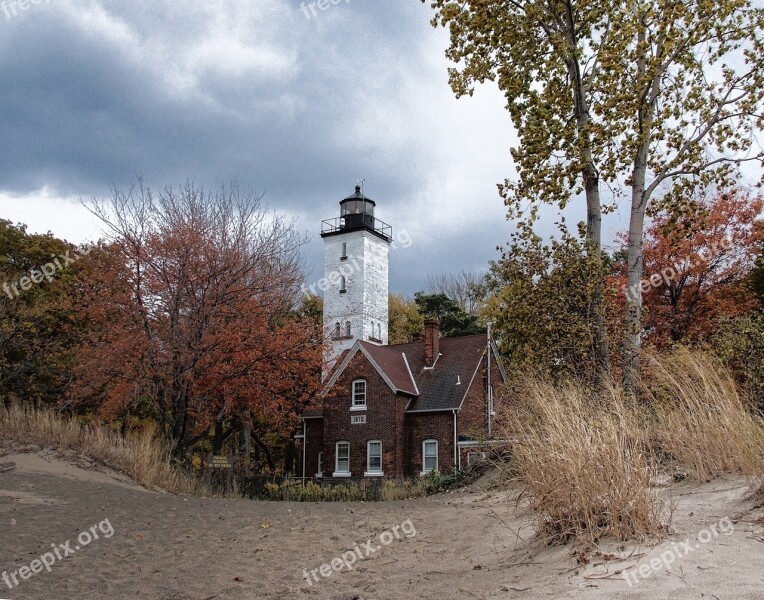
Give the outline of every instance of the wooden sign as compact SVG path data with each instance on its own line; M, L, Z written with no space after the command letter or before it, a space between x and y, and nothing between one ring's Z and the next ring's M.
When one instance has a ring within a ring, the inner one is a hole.
M231 486L231 481L233 469L233 457L231 454L225 455L213 455L211 452L207 457L206 467L207 483L208 486L211 490L212 478L212 474L214 470L219 470L223 469L227 470L226 477L226 491L230 494Z
M231 455L214 455L210 454L208 457L207 467L212 469L231 468L233 467L233 461Z

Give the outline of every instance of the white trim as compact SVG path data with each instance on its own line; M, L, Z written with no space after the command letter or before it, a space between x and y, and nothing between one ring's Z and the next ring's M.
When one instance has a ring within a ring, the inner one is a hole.
M368 407L364 405L361 405L357 406L351 406L349 410L352 412L360 412L368 410Z
M435 367L439 359L443 354L439 352L438 356L435 359L432 366L426 366L422 369L427 370L433 370Z
M368 405L368 381L364 378L357 378L352 381L351 386L351 410L366 410ZM363 403L356 404L356 384L363 383Z
M364 472L364 477L384 477L384 473L382 472Z
M426 475L433 471L437 471L439 467L439 441L434 438L428 438L422 441L422 470L421 474ZM428 443L434 443L436 452L435 453L435 466L431 469L427 471L426 464L426 452L425 448Z
M367 441L367 463L366 467L365 476L383 475L382 458L382 441L378 439L375 439ZM372 443L379 444L379 449L380 471L372 471L370 467L370 460L371 456L370 451L370 447Z
M482 360L487 354L485 348L478 362L469 384L466 388L465 393L459 405L458 410L462 410L461 409L466 398L482 365Z
M353 475L349 472L333 472L332 475L333 478L349 478Z
M351 475L350 460L350 442L347 440L339 440L335 442L335 465L334 476L345 476L349 477ZM348 471L339 471L339 454L338 449L340 444L347 444L348 451L347 452L347 457ZM338 475L338 473L342 473L345 475Z
M417 396L420 394L418 387L418 386L414 377L407 359L405 352L402 353L402 355L408 372L412 382L414 383L414 389Z
M329 392L340 377L359 350L361 351L394 393L402 392L409 395L419 395L407 390L402 390L397 388L378 364L371 356L369 352L364 346L361 339L357 339L355 343L348 352L341 364L334 370L332 375L325 384L318 398L324 399ZM412 384L416 387L416 383L412 376Z

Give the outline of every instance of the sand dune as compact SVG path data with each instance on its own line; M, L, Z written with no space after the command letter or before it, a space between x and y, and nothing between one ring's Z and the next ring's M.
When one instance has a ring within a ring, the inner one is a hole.
M76 467L61 461L30 454L3 457L18 464L14 470L0 474L0 576L14 572L70 540L73 549L82 530L101 535L41 573L31 574L11 589L0 579L0 597L15 600L53 598L188 600L279 598L371 599L380 598L667 599L764 599L764 529L745 497L744 481L729 478L704 485L683 485L661 491L677 502L672 534L658 546L606 542L588 554L588 564L578 564L573 547L539 548L528 544L532 534L527 515L510 500L511 492L480 489L403 502L310 504L270 503L170 496L147 491L115 475ZM357 549L363 557L349 570L344 566L323 578L320 566ZM629 584L624 575L642 567L647 577L638 576ZM658 569L648 566L669 558L668 551L676 555L669 570L663 561ZM113 527L111 536L104 535L106 521ZM313 569L319 581L306 581Z

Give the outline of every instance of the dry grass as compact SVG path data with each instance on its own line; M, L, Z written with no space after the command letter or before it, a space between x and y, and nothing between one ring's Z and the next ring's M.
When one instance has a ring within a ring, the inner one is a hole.
M50 409L38 409L17 405L7 408L0 404L0 440L11 440L21 444L32 444L61 451L74 450L97 462L108 466L130 477L139 484L151 489L160 489L175 493L186 493L194 490L194 483L170 464L168 452L151 428L133 437L124 438L102 425L94 424L83 427L73 421L64 419Z
M710 356L700 352L681 349L669 355L649 360L643 387L643 396L652 418L648 426L650 439L664 466L679 466L694 480L705 481L726 474L738 474L750 477L764 473L764 429L761 418L752 414L739 394L734 382L727 372Z
M620 387L612 383L595 396L575 383L556 385L537 380L527 380L517 387L516 402L505 407L502 415L507 438L515 440L512 467L515 478L524 486L534 514L537 534L548 543L563 543L572 539L594 541L605 534L621 539L660 534L669 523L670 508L661 503L650 483L660 470L682 468L692 480L703 481L726 474L738 474L755 479L764 473L764 425L761 418L753 414L740 396L732 379L711 356L682 349L668 355L649 358L639 403L626 400ZM756 494L764 503L764 486Z
M572 539L594 541L608 534L619 539L639 538L659 534L667 524L667 514L662 503L649 487L655 470L647 456L636 413L630 409L616 388L610 388L607 396L595 400L580 387L572 384L561 387L533 380L523 386L522 400L511 410L512 435L516 440L514 460L518 480L525 486L534 515L537 534L547 543L564 543Z

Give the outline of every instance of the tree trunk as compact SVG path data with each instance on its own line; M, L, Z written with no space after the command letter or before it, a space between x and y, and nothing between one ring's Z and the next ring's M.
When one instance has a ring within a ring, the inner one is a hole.
M573 87L575 116L577 133L581 144L581 155L587 207L587 225L586 229L587 253L601 261L601 240L602 214L598 171L594 162L590 128L591 121L590 109L578 56L577 25L575 21L573 6L570 2L566 4L565 17L565 24L568 43L568 51L565 61ZM599 381L610 371L609 348L606 319L604 313L604 280L597 283L592 300L592 307L595 336L595 358L596 376Z
M242 420L241 443L242 451L248 462L250 458L251 446L251 431L252 425L250 412L246 411Z
M641 340L641 327L642 295L640 287L643 271L642 243L644 231L644 182L645 174L643 166L641 172L641 184L638 180L637 173L639 169L635 168L634 184L632 190L632 204L628 240L627 265L627 289L636 291L627 295L626 314L626 322L624 346L624 367L623 380L626 393L636 398L639 379ZM636 162L635 167L640 163Z
M220 455L222 451L223 443L223 424L222 420L216 420L214 427L213 450L213 454Z
M639 108L639 131L640 141L634 161L631 180L632 193L627 255L627 289L636 292L627 294L625 326L623 383L626 393L632 397L637 397L640 374L642 295L640 287L643 273L643 257L642 252L645 215L651 190L646 189L646 180L651 129L654 117L654 109L660 88L660 72L654 75L648 85ZM643 80L647 69L646 59L644 55L637 60L638 81ZM645 36L644 29L640 29L638 46L645 48ZM640 90L636 89L634 93L639 94Z
M265 455L269 468L273 473L275 470L275 464L272 457L271 453L267 447L257 434L253 433L252 436L255 442L256 446L262 450Z

